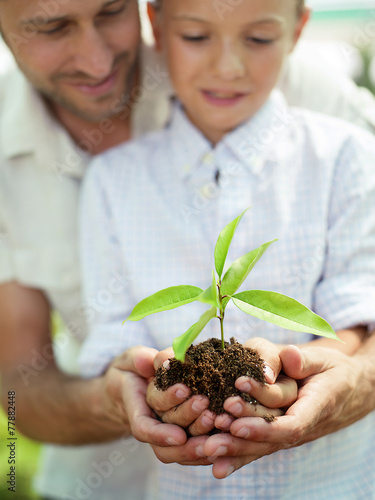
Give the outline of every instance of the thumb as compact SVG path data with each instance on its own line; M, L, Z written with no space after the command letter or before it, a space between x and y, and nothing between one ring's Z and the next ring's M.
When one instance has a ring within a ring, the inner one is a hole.
M282 368L282 365L279 354L280 350L280 346L273 343L264 338L256 337L247 340L244 344L245 347L249 347L256 350L260 357L264 360L265 366L265 371L266 383L273 384L276 380Z
M154 359L158 351L152 348L141 346L133 346L119 356L112 362L111 367L116 368L122 371L130 371L136 373L142 377L149 378L154 375L154 367L153 365Z
M171 347L157 353L154 360L154 365L155 371L166 361L169 359L174 357L174 352L172 347Z
M289 345L282 348L280 352L280 357L284 373L288 376L297 380L300 380L323 371L327 369L325 356L322 355L321 349L306 349L302 350L294 345Z

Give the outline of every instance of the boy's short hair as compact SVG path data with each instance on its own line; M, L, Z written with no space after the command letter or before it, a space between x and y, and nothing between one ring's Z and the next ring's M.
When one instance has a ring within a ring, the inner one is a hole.
M297 10L298 14L301 14L303 11L305 7L305 0L296 0L297 6ZM153 0L153 5L154 3L155 8L160 8L162 1L163 0Z

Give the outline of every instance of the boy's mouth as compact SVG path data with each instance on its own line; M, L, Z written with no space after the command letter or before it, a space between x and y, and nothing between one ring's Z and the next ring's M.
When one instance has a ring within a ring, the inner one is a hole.
M229 105L234 104L243 99L247 94L243 92L238 92L218 90L202 90L203 95L206 99L208 101L214 104L218 104Z

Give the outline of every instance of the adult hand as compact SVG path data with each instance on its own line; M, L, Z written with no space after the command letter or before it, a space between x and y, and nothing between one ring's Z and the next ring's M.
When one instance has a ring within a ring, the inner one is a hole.
M123 421L125 429L139 441L159 446L176 446L184 444L187 439L185 431L179 426L160 422L146 401L147 388L150 380L154 375L153 361L157 351L148 347L136 346L129 349L115 359L108 368L104 378L106 391L108 395L108 402L110 409L117 414L119 419Z
M301 349L294 346L280 347L280 356L284 372L289 376L301 381L297 399L283 416L277 418L274 422L268 423L263 418L249 418L246 414L241 418L236 419L231 425L230 432L209 437L204 446L204 454L214 460L213 475L217 478L223 478L246 464L279 450L301 445L347 426L361 418L374 408L374 364L367 355L348 356L333 349L318 347L308 347Z

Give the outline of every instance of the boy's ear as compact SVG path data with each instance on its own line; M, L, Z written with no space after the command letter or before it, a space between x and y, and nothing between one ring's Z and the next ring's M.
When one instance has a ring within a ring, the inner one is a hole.
M155 4L154 2L147 2L147 13L152 27L155 43L155 47L157 51L161 51L162 47L161 40L161 35L159 23L159 17L160 13L158 8Z
M299 16L299 18L297 21L294 33L294 39L291 47L290 52L292 52L300 37L307 22L309 21L311 13L311 9L306 7L304 9Z

